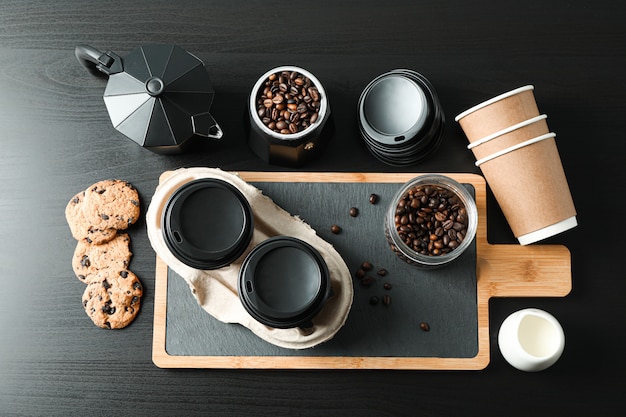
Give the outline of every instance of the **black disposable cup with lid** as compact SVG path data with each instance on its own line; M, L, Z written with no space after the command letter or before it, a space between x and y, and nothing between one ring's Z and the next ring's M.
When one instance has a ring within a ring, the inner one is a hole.
M242 193L230 183L215 178L203 178L186 183L174 192L167 201L162 216L162 229L165 242L168 248L180 261L193 268L205 270L217 269L229 265L243 254L251 240L254 229L254 219L250 204Z
M238 285L239 298L246 311L255 319L264 325L274 328L309 328L313 326L312 321L332 295L330 273L324 260L317 250L307 243L297 238L285 236L277 236L266 240L257 245L246 257L240 270Z
M414 71L406 69L397 69L374 78L364 89L358 101L357 116L360 133L370 153L384 163L394 166L403 166L418 162L434 152L439 147L443 134L445 120L444 113L433 85L422 75Z

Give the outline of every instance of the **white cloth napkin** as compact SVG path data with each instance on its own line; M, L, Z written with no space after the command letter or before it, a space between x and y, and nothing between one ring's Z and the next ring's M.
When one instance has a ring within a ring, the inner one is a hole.
M259 337L274 345L292 349L303 349L312 347L331 339L345 323L352 304L353 290L351 275L344 261L331 244L320 238L308 224L279 207L258 189L245 181L235 173L226 172L216 168L182 168L163 175L160 183L153 196L146 215L148 237L155 252L172 270L185 279L193 295L203 309L217 319L225 323L238 323L246 327ZM313 320L314 328L305 330L299 328L285 329L270 328L258 322L247 313L239 299L237 291L238 274L243 260L250 250L264 240L273 236L290 236L298 238L310 244L317 249L327 264L330 273L333 296ZM189 267L177 259L168 249L164 240L161 227L161 214L168 199L176 190L186 183L201 178L216 178L232 184L242 192L252 207L255 229L250 244L242 256L229 266L214 270L200 270Z

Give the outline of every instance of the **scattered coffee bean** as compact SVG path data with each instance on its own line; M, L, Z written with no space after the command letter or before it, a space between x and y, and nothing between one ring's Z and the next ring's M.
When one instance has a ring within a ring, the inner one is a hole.
M341 231L341 227L335 224L334 223L331 227L331 232L334 234L339 234Z
M368 271L372 269L373 267L373 265L369 262L366 261L362 263L361 268L362 269L366 271Z
M389 295L385 294L382 298L383 305L388 306L391 304L391 297Z
M385 283L384 282L383 287L386 290L390 290L392 289L392 285L389 283Z
M361 280L361 285L365 287L368 287L372 285L375 281L375 279L374 278L370 276L367 276L362 279Z
M377 305L379 301L379 297L375 296L372 296L369 301L371 305Z
M468 218L465 206L456 194L446 188L434 185L421 185L409 190L400 200L396 208L394 221L398 235L411 250L424 255L435 256L443 255L450 252L460 245L463 240L468 228Z
M382 268L380 268L379 270L378 268L377 274L380 276L386 276L388 272L386 269Z
M362 270L364 269L358 269L355 274L356 278L362 279L366 275L366 271Z
M370 204L377 204L377 203L379 200L379 196L376 194L372 193L369 197L369 200Z
M351 217L357 217L359 213L359 212L358 208L354 207L351 207L353 208L350 208L349 213Z
M321 98L319 90L308 77L296 71L283 71L269 75L259 89L257 100L257 113L262 122L269 128L275 132L283 134L291 134L299 132L314 124L318 118L321 105Z
M430 327L428 323L424 322L423 322L421 323L420 324L420 329L424 331L429 331L430 329Z

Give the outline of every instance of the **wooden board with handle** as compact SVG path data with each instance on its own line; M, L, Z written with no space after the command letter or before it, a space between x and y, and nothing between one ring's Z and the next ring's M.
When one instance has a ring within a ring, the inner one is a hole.
M443 173L459 182L473 185L479 216L479 222L476 238L478 349L476 356L469 358L433 357L335 356L197 356L169 355L166 349L168 267L160 258L156 259L154 326L153 341L153 362L160 368L246 368L269 369L372 369L473 370L486 368L490 359L489 320L489 298L494 297L559 297L567 295L571 290L571 267L570 252L565 246L536 244L527 246L512 244L491 244L487 242L486 184L484 178L475 174ZM240 177L249 182L280 182L403 183L415 177L419 173L381 173L239 172ZM167 171L161 178L168 176Z

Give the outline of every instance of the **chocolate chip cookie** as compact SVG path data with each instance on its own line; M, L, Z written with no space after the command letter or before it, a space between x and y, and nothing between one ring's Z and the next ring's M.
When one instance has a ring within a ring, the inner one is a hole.
M78 279L83 282L89 283L97 277L99 270L107 268L122 270L127 270L132 256L130 248L130 238L128 234L124 233L118 233L116 237L109 241L101 244L93 244L84 239L79 241L76 247L72 261L72 267Z
M124 230L137 221L140 214L140 203L138 191L128 182L116 179L110 179L97 182L87 189L85 193L82 208L83 217L96 229L102 230L111 229Z
M72 197L66 206L65 211L66 220L70 228L73 237L79 241L84 240L88 243L101 244L109 241L115 237L118 231L114 228L97 226L85 217L83 209L85 196L85 190Z
M119 329L128 326L135 318L140 310L141 298L143 294L143 288L141 282L135 274L127 270L118 270L110 268L106 268L98 271L95 277L86 287L82 297L82 302L86 313L97 327L109 329Z

